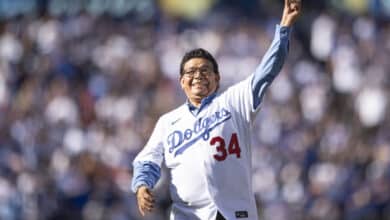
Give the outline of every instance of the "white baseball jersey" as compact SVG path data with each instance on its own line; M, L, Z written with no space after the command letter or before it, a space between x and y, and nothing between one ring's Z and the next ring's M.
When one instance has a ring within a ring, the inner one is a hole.
M267 76L273 71L264 63L260 73L252 74L246 79L223 92L214 94L204 100L198 114L193 114L189 109L188 104L184 104L176 109L162 116L157 123L151 137L145 147L137 156L134 163L145 161L151 162L160 166L164 160L171 174L170 191L173 202L171 215L170 219L181 220L201 219L206 220L215 220L218 211L227 219L258 219L256 205L252 190L251 153L251 125L259 108L259 100L266 88L280 69L276 68L272 76ZM276 63L283 62L284 56L280 61L277 54L279 49L273 49L271 44L271 55L267 59L271 60L276 57ZM259 89L254 89L253 80L259 81L255 86ZM272 43L279 45L279 39ZM278 28L276 38L279 38ZM258 103L254 103L255 99Z
M257 219L255 202L251 182L251 163L250 124L256 111L252 106L251 76L245 80L213 98L196 117L190 112L187 103L161 117L156 126L150 140L135 160L148 161L161 165L164 154L166 164L171 174L171 182L170 187L171 197L174 203L172 210L171 219L215 219L217 208L226 219L235 219L238 215L246 216L250 219Z

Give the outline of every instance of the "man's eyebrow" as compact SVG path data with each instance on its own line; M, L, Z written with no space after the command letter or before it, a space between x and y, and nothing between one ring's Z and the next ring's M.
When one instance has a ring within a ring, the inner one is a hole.
M202 64L204 65L200 65L199 67L196 68L211 68L211 66L207 64ZM191 67L194 68L196 67Z
M211 68L211 66L207 64L204 64L198 67L194 66L190 67L187 69L185 70L191 70L199 68Z

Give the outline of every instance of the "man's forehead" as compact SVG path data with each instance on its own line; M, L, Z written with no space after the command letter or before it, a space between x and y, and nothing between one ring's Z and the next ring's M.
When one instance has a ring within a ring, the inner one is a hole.
M187 68L201 67L206 66L211 67L212 65L210 61L204 58L193 58L189 60L185 63L184 67Z

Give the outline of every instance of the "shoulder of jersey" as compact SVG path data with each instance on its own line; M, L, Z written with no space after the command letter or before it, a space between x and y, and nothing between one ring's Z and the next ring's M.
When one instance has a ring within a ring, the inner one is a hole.
M168 122L175 120L175 118L179 118L182 114L183 111L185 110L186 104L183 104L178 107L164 114L160 117L160 120Z

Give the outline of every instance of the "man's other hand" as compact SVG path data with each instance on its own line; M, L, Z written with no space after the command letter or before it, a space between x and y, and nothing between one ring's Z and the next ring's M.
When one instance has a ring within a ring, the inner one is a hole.
M137 191L136 195L138 206L138 208L142 216L145 216L146 213L152 211L154 207L154 203L155 201L151 191L145 186L140 186Z

